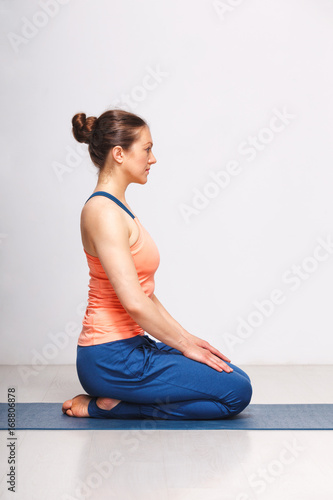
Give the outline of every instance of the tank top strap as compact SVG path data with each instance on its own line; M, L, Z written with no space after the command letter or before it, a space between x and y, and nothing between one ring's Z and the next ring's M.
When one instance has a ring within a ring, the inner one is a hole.
M114 196L104 191L98 191L94 193L87 199L85 203L91 198L95 196L103 196L107 197L113 201L123 209L134 219L135 219L135 217L127 207L119 200Z

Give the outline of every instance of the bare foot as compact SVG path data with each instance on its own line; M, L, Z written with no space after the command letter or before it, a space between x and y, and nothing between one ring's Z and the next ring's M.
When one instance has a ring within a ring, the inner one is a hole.
M62 408L62 412L68 416L83 417L90 417L88 410L88 406L90 401L92 397L85 394L82 394L64 402ZM97 406L102 409L110 410L121 401L116 399L110 398L98 398L96 401Z

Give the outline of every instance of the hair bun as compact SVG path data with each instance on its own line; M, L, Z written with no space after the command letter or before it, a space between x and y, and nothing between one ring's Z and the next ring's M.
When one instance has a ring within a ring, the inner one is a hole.
M95 128L96 128L98 118L92 116L87 118L85 113L77 113L72 119L72 124L73 128L72 131L75 138L78 142L83 143L89 144Z

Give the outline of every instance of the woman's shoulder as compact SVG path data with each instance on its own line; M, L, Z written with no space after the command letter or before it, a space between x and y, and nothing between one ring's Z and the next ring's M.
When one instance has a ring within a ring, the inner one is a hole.
M119 227L127 226L127 222L122 210L114 203L112 203L107 199L103 197L94 197L82 207L81 214L81 224L89 228L93 229L98 227L106 229L111 227L115 230Z

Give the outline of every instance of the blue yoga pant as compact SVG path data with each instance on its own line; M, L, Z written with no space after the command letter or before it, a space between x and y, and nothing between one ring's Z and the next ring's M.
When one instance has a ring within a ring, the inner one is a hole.
M149 418L178 420L187 419L221 419L239 414L249 403L252 395L251 381L247 374L235 365L226 363L234 369L231 373L219 372L205 364L186 357L179 351L161 342L157 342L146 335L137 336L92 346L77 346L77 357L76 364L79 380L86 393L93 397L88 406L88 414L94 418L141 419ZM95 402L98 397L114 398L122 401L109 411L100 409Z

